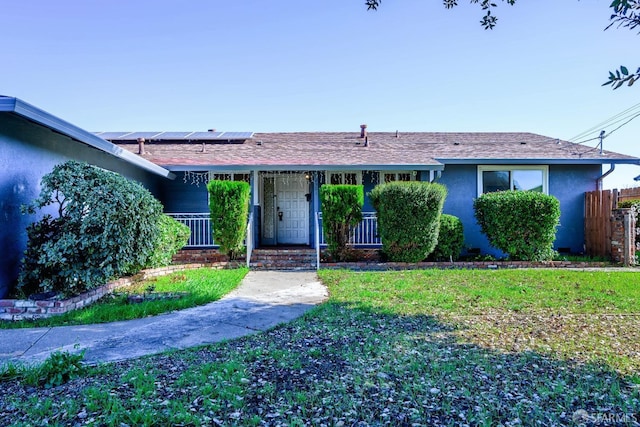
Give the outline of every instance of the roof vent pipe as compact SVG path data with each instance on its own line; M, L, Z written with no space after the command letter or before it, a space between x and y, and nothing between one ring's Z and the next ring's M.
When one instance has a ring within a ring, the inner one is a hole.
M365 136L365 138L364 147L368 147L369 145L369 143L368 136Z
M366 138L367 136L367 126L366 124L362 124L360 125L361 131L360 138Z
M137 139L138 145L138 154L140 155L144 155L145 153L145 148L144 144L145 142L145 138L139 138Z
M212 129L208 129L208 132L216 132L216 129L214 128L210 128Z

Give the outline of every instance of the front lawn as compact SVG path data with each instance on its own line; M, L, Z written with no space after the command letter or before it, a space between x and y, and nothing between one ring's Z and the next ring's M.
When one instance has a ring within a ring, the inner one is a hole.
M85 308L49 318L32 321L0 321L0 328L6 329L13 328L40 327L102 323L140 318L192 307L205 304L219 299L237 287L247 272L246 268L223 270L200 268L202 269L186 270L165 276L161 276L145 280L127 287L112 295L108 295L92 305ZM143 302L131 302L129 297L136 294L142 298ZM165 294L181 297L178 298L159 298Z
M0 424L25 425L53 424L66 425L324 425L328 426L497 425L633 425L640 420L640 350L637 272L580 272L548 270L486 271L428 271L369 273L321 270L320 277L330 288L331 300L298 320L263 333L211 346L101 366L87 375L50 390L31 388L15 379L4 382L0 399Z

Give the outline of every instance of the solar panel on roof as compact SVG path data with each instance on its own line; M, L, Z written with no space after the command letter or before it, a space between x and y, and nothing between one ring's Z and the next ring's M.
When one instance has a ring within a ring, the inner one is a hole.
M220 135L220 139L248 139L252 137L253 136L253 132L223 132L221 136Z
M219 139L219 136L223 133L221 132L194 132L190 134L185 138L192 140L214 140Z
M171 139L180 140L184 139L187 135L191 134L193 132L162 132L153 139Z
M112 139L116 139L124 135L129 134L129 132L97 132L96 135L104 139L108 140Z
M141 138L150 139L155 136L161 133L162 132L134 132L123 136L121 139L134 140Z

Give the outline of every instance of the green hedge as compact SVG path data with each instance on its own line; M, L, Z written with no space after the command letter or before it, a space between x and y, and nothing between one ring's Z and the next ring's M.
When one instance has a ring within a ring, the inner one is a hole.
M153 251L147 264L147 267L159 267L166 266L170 264L174 255L187 244L191 233L189 227L181 223L173 218L166 215L161 215L158 222L159 234Z
M241 181L211 180L207 186L210 197L209 205L215 244L219 245L220 252L227 254L230 259L235 259L244 251L243 242L245 237L248 217L250 198L250 184Z
M349 250L348 245L351 230L362 220L362 208L364 204L364 191L362 185L331 185L325 184L320 189L320 198L323 222L323 231L328 247L329 251L336 261L347 259Z
M458 217L447 214L442 214L440 217L440 222L438 240L435 248L431 256L434 260L441 261L452 261L458 259L462 250L464 243L464 231L462 222Z
M54 168L52 172L42 178L40 196L24 210L31 213L46 207L54 207L57 212L55 217L48 214L27 228L28 242L19 279L18 290L27 295L37 292L57 291L67 296L77 294L104 284L111 278L136 272L147 265L159 236L158 222L162 214L162 205L142 186L119 175L84 163L69 161Z
M618 203L618 208L630 208L636 206L640 206L640 199L633 199L624 201Z
M432 252L436 245L439 231L439 220L447 191L443 185L424 182L392 182L385 184L380 184L371 191L370 196L378 217L378 232L382 240L382 251L389 260L403 262L418 262L423 260Z
M491 245L507 254L514 260L540 261L553 259L554 255L553 245L560 216L560 209L559 202L555 197L538 192L509 190L500 192L485 193L474 201L474 207L475 215L483 233L487 236Z

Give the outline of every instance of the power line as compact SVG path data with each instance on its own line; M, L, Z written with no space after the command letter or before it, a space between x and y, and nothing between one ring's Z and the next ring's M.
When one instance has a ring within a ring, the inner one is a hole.
M570 139L568 141L573 142L578 139L583 138L595 131L599 131L604 127L614 125L620 122L629 118L629 116L636 114L640 107L640 103L638 103L617 114L594 126L585 131L582 132ZM635 118L636 116L632 117Z

